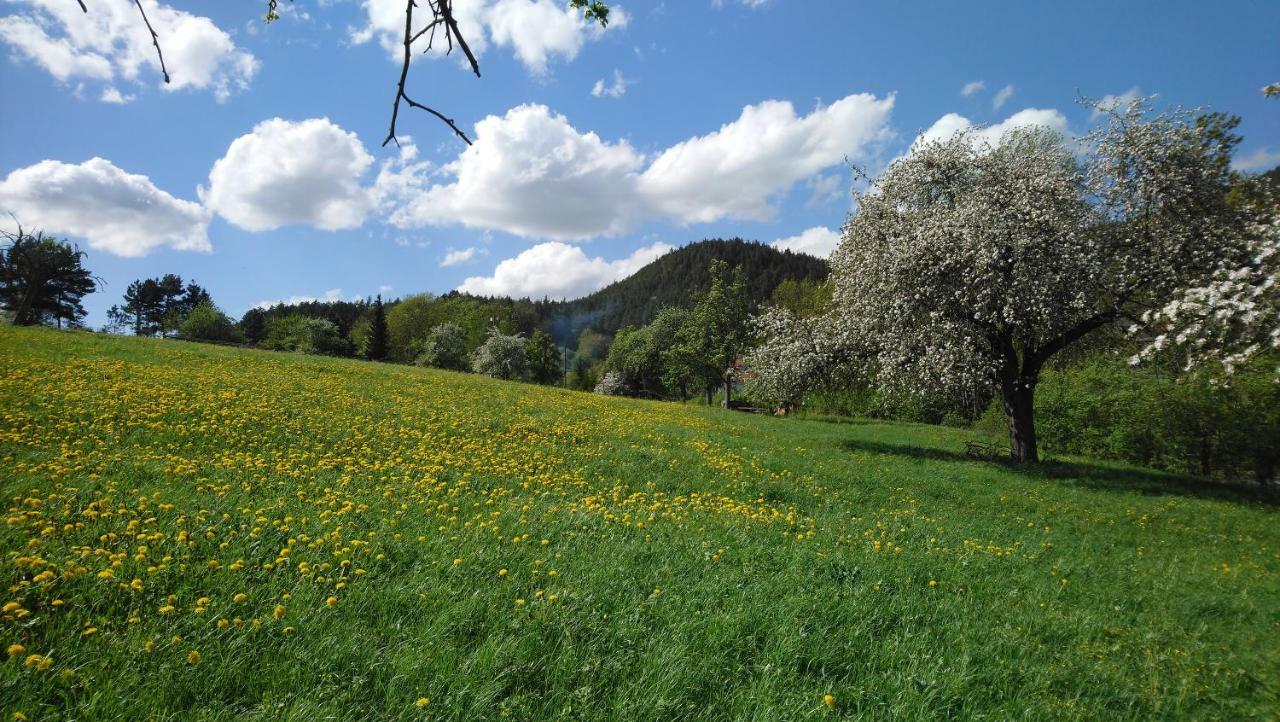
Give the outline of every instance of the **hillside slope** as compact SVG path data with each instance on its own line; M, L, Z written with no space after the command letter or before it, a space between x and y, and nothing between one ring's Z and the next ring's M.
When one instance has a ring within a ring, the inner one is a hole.
M737 239L724 240L712 239L690 244L670 252L642 268L632 275L585 297L557 304L557 316L569 325L568 333L574 335L587 325L610 335L626 325L639 326L650 322L662 308L669 306L688 307L710 287L709 266L714 259L724 261L731 267L742 266L745 275L749 296L755 305L767 301L778 284L787 279L824 281L829 272L826 261L806 254L781 251L765 244ZM564 330L557 329L558 335L564 335Z
M0 711L41 719L812 719L848 718L1117 719L1274 717L1280 681L1280 531L1272 508L1233 493L1149 472L1079 461L1026 470L963 459L964 431L911 425L802 421L584 394L423 369L162 341L0 327L0 442L7 523L0 525L0 580L7 589L0 640L14 658L0 666Z

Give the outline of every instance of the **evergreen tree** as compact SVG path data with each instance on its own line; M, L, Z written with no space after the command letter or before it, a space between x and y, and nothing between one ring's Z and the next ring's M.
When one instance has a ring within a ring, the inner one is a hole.
M387 358L388 346L388 329L385 311L380 293L374 301L372 309L373 313L372 322L366 354L367 359L375 361L382 361Z
M552 385L560 381L562 368L560 354L550 335L538 329L532 335L527 345L528 369L530 379L536 383Z
M83 253L69 244L45 236L41 233L25 233L20 226L17 232L4 234L9 243L7 247L0 250L0 305L12 312L14 325L27 325L54 321L60 328L65 320L70 325L78 325L85 314L80 298L96 289L96 282L82 264Z
M253 344L260 344L266 337L267 327L267 320L265 312L259 308L250 308L242 317L239 323L240 329L247 341Z

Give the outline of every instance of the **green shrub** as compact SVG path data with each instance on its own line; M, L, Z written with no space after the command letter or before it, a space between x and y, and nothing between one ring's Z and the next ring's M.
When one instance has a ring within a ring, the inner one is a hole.
M204 302L193 308L179 326L179 335L188 340L223 342L231 343L244 341L244 336L234 322L220 310L210 302Z
M1260 481L1275 480L1280 449L1280 385L1274 381L1275 358L1260 359L1226 381L1202 375L1185 378L1155 367L1132 367L1118 357L1095 357L1063 370L1046 371L1038 388L1036 400L1037 431L1044 450L1121 460L1166 470L1224 478L1252 478ZM997 401L979 423L979 427L993 425L995 416L1003 417Z

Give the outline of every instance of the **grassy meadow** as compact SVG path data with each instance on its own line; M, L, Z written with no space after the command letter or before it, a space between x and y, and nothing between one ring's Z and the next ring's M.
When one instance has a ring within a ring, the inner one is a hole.
M32 720L373 719L1082 719L1276 719L1280 712L1280 533L1274 506L1248 494L1117 465L1066 458L1029 470L962 457L972 431L900 424L785 419L594 395L416 368L153 340L0 328L0 455L3 493L0 712Z

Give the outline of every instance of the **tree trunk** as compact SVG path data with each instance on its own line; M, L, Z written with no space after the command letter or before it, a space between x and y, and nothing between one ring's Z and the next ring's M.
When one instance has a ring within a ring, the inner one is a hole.
M705 387L706 401L706 405L709 407L713 405L713 387L709 385Z
M724 385L725 396L724 407L727 408L731 408L731 381L726 381Z
M1002 398L1010 429L1011 457L1014 461L1035 463L1039 461L1034 421L1034 399L1035 381L1023 377L1002 382Z

